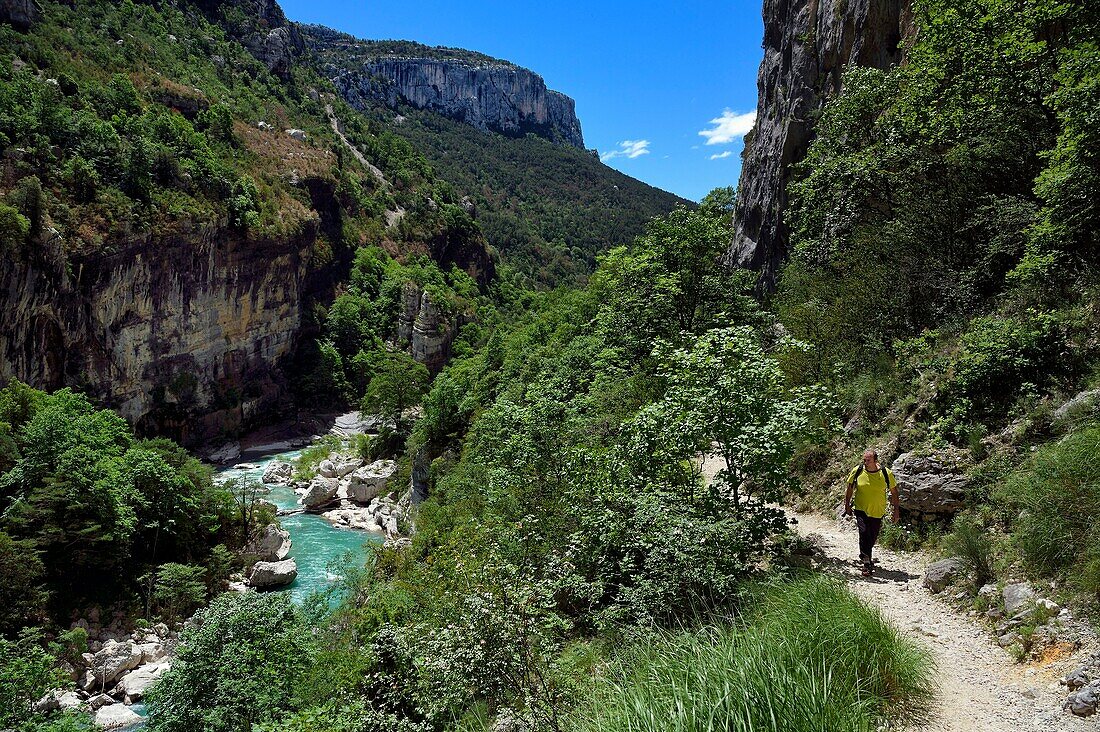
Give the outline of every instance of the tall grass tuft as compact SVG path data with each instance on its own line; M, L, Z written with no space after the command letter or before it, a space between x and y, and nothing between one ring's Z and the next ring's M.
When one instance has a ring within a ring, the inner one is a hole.
M814 576L763 589L753 610L737 621L693 631L660 634L649 643L639 643L627 651L607 676L596 683L588 699L572 715L570 728L576 732L865 732L877 729L885 718L919 720L932 692L930 656L834 580Z
M979 588L988 583L994 578L993 553L991 537L982 524L976 517L964 512L957 515L952 523L952 531L944 540L944 544L949 553L960 559L972 575L974 586Z
M1100 520L1100 469L1100 426L1090 425L1056 442L1041 446L1020 470L1010 475L997 493L997 497L1008 510L1012 526L1012 540L1029 570L1046 575L1064 574L1080 589L1100 596Z

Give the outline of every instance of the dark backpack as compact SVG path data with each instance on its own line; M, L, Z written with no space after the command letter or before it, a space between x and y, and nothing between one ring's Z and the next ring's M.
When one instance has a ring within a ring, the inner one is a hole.
M889 493L891 477L889 471L885 465L879 465L885 480L887 493L888 491ZM862 473L864 469L862 462L856 469L854 474L850 482L851 485L856 485L859 477Z

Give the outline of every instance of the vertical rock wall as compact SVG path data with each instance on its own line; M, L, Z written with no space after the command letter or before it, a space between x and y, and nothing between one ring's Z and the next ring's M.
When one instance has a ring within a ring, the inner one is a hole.
M41 256L0 269L0 309L4 314L4 326L0 331L0 382L15 377L45 390L71 386L85 389L105 405L115 409L145 433L163 434L193 444L248 427L278 410L285 391L278 363L293 350L300 326L302 297L313 233L293 242L242 241L210 226L182 235L134 240L111 255L83 259Z
M765 0L763 7L764 27L764 55L758 74L758 114L755 129L747 136L734 219L735 233L726 259L730 264L760 271L759 289L770 290L788 253L789 237L785 216L790 166L801 161L813 139L816 113L840 91L843 68L852 64L886 69L901 60L901 42L910 24L908 0Z

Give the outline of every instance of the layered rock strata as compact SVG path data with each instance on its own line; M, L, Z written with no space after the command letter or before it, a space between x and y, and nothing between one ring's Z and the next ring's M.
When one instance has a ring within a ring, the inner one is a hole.
M756 126L746 139L734 218L734 235L727 257L728 264L760 271L760 290L772 289L778 270L788 255L787 189L792 167L803 159L814 136L815 119L826 102L840 93L843 69L851 65L885 69L900 62L902 54L901 43L910 26L909 0L765 0L763 7L764 31L764 55L758 72L758 105Z

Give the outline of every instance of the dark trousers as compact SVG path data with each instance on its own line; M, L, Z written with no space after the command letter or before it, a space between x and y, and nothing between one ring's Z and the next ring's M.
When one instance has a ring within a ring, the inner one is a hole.
M860 561L869 562L872 557L872 551L880 533L883 519L869 517L864 511L856 510L855 514L859 540Z

